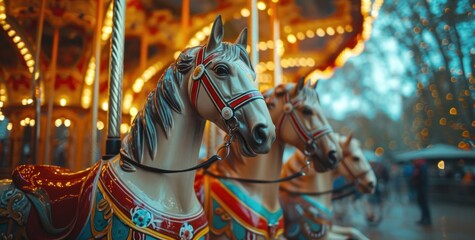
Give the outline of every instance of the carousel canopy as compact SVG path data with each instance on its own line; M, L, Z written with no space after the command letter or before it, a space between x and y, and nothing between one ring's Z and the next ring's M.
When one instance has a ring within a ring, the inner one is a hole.
M38 26L42 0L0 0L0 100L4 109L32 104L32 80L35 63L41 80L42 104L52 100L55 106L90 109L92 105L92 88L96 69L100 70L98 107L107 111L107 96L112 16L112 5L110 0L46 0L40 50L36 48ZM259 51L259 60L256 69L260 86L272 86L274 82L274 71L281 70L284 81L291 81L313 70L316 78L328 77L335 67L341 66L349 57L362 51L364 41L369 37L372 21L376 16L382 1L360 0L307 1L303 0L268 0L257 2L259 32L257 49L247 51ZM144 102L149 91L155 87L157 76L177 55L184 48L203 44L210 31L210 25L217 14L221 14L225 23L226 40L233 40L242 28L248 25L251 13L248 1L238 0L171 1L167 0L127 0L126 4L123 114L133 116ZM95 29L98 23L101 27L100 44L100 68L95 65ZM97 19L97 7L103 8L103 18ZM39 61L35 62L36 52L39 52Z

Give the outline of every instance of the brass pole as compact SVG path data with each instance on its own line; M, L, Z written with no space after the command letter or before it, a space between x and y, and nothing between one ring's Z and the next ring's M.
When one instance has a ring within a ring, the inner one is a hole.
M273 56L274 66L274 70L273 87L274 87L282 83L282 74L281 59L279 53L279 47L278 43L280 39L280 23L277 16L277 4L272 2L271 6L272 12L271 19L272 39L274 43Z
M98 160L97 155L97 130L98 108L99 86L100 76L100 72L101 66L100 68L101 50L101 33L103 18L103 0L97 0L96 18L95 41L95 74L93 88L93 104L91 108L92 113L91 126L92 124L91 131L91 156L90 160L92 165Z
M259 18L257 6L257 0L248 0L248 3L250 11L250 16L248 24L250 29L250 38L251 58L251 62L255 70L256 69L259 62L259 51L258 47L259 37Z
M51 135L52 129L51 131L52 123L52 115L54 99L55 91L56 70L57 62L57 58L59 39L59 28L55 27L54 32L53 39L52 56L50 70L50 74L51 78L50 81L50 85L48 88L50 91L48 102L47 118L46 125L45 144L44 157L43 164L51 164L50 155L50 148L52 133Z
M139 63L140 72L141 72L145 71L148 57L148 34L146 33L141 36L141 41L140 60L140 65Z
M113 13L113 25L111 43L110 72L109 91L108 131L106 146L106 153L103 159L109 159L118 154L121 146L120 135L120 128L122 109L122 91L123 71L125 24L125 0L114 0Z
M46 5L46 0L42 0L41 5L38 26L37 37L34 68L32 76L32 97L34 101L35 109L35 125L34 138L32 146L33 152L31 158L33 164L38 163L38 152L40 136L40 131L41 123L40 125L41 102L41 84L39 73L39 60L41 52L41 44L43 29L44 17Z
M186 41L188 38L189 31L190 15L190 0L183 0L182 3L182 19L181 23L182 27L181 31L182 35L182 41L183 45L186 45Z

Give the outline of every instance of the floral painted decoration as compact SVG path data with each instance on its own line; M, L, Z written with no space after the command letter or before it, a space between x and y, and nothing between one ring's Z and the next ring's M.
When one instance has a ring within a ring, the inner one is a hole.
M193 237L194 231L193 226L185 222L180 229L180 231L179 235L181 240L191 240Z

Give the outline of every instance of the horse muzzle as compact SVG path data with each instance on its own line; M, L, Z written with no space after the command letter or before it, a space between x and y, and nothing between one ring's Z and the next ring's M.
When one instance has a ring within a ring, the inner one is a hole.
M275 138L275 129L273 132L271 126L270 128L267 124L261 123L257 123L251 130L251 137L250 141L252 150L256 153L259 154L264 154L269 152L273 142L274 142Z
M316 151L312 153L310 157L315 160L313 165L316 172L325 172L336 168L339 162L339 159L335 150L329 150L325 157L321 151Z
M375 182L371 181L367 182L360 182L357 187L359 192L369 194L373 194L375 191L376 186Z

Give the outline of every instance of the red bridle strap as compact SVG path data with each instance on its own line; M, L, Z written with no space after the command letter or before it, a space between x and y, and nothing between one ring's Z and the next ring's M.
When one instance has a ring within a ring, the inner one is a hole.
M289 94L284 95L284 113L283 113L279 123L279 128L281 131L286 119L289 118L294 128L298 134L301 139L306 143L313 142L319 138L329 133L334 132L330 126L323 126L319 128L309 131L307 131L297 115L294 110L297 105L300 101L295 101L291 102L289 99Z
M214 53L206 57L205 54L205 47L203 46L199 51L196 58L196 66L192 76L193 82L191 88L191 102L193 107L196 108L200 89L202 85L203 87L212 101L217 110L220 112L223 119L228 120L234 116L234 112L246 104L257 99L264 99L261 93L257 89L248 91L240 94L227 100L223 97L219 90L211 80L206 68L218 54Z
M364 176L369 172L372 170L367 170L360 172L362 173L356 174L351 169L350 165L349 167L345 160L341 161L341 162L345 169L357 184L359 184L360 178ZM360 161L362 161L361 159Z

